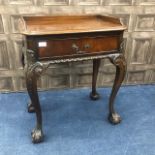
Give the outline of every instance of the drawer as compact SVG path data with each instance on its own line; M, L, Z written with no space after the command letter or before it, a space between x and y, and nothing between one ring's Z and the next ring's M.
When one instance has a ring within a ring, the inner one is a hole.
M105 36L103 37L94 37L76 38L58 39L52 39L50 38L45 40L43 39L39 39L41 40L37 41L38 54L39 58L49 57L62 56L75 55L79 55L95 53L102 52L100 53L108 52L113 50L117 50L119 47L119 36Z

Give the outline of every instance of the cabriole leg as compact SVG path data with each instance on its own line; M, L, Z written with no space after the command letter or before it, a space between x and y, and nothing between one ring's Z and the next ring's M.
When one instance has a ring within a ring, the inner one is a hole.
M26 56L28 63L26 63L24 67L25 71L26 79L26 84L29 96L30 96L31 102L30 106L28 107L30 112L35 111L36 115L36 119L37 119L36 123L36 127L33 129L31 134L32 138L32 142L34 143L38 143L42 141L43 141L42 121L41 107L40 106L38 94L37 89L37 82L38 76L39 78L42 72L43 68L43 67L41 63L35 61L34 52L31 50L27 50L25 58Z
M96 90L96 85L98 73L100 64L100 59L94 59L93 62L93 67L92 82L92 92L90 93L90 97L92 100L96 100L99 99L99 95Z
M35 129L33 130L31 134L32 138L32 142L34 143L38 143L42 141L43 141L43 137L42 124L42 118L41 109L40 105L39 100L37 89L37 80L36 75L29 73L31 75L27 76L26 83L27 81L27 87L28 93L30 97L33 109L36 113L36 116L37 120Z
M109 104L109 116L108 118L111 123L116 124L120 123L121 121L121 117L117 113L114 108L114 101L118 91L124 79L126 71L126 62L124 56L121 54L120 54L113 56L109 57L109 58L111 61L116 67L116 73L114 82L112 90L110 97Z

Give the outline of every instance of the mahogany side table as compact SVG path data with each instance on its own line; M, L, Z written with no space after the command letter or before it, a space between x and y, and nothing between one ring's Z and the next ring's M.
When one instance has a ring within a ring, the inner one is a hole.
M32 142L37 143L43 141L42 118L40 105L37 90L37 80L40 76L51 64L58 63L72 62L89 60L93 60L92 86L92 90L90 94L90 98L94 100L98 99L99 95L96 90L96 84L98 72L100 64L100 60L103 58L108 58L116 67L116 73L114 82L112 90L109 101L109 121L114 124L120 123L121 119L115 110L114 105L114 100L124 78L126 71L126 62L123 53L123 33L126 27L122 25L119 19L107 16L97 15L84 15L80 16L76 15L77 16L23 16L19 22L20 26L20 33L24 35L25 39L23 47L23 62L25 73L27 90L31 100L30 104L28 106L28 112L36 112L36 126L32 132Z

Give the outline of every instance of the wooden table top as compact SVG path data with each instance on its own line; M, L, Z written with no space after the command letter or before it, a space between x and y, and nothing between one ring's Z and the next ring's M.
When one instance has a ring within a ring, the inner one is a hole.
M97 15L77 15L72 16L68 15L69 16L23 16L19 22L20 32L21 33L27 35L40 35L57 34L76 33L89 32L112 31L116 31L125 30L126 28L126 26L122 25L119 19L107 16Z

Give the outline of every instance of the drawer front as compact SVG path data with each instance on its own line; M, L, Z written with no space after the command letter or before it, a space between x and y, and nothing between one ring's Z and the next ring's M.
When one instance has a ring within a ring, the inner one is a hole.
M88 54L102 52L108 52L113 50L117 50L119 47L119 37L117 36L110 36L106 37L97 37L89 38L91 37L85 38L79 38L61 39L55 39L45 40L41 40L37 42L38 48L38 54L40 58L49 57L60 56L73 55L77 55Z

